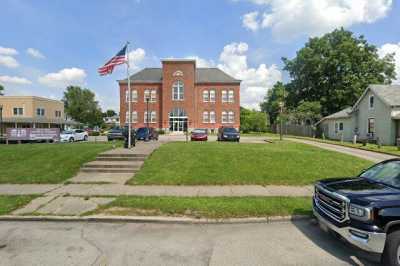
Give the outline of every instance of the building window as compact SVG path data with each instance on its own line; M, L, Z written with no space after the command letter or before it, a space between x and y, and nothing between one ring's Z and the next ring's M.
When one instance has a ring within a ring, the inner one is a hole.
M178 80L173 85L173 100L183 100L184 98L184 86L182 81Z
M209 123L215 123L215 119L216 121L215 116L215 112L214 111L210 111L209 116Z
M335 122L335 133L339 132L338 131L338 124L339 123Z
M343 122L340 122L339 125L339 131L343 131L344 127L344 126Z
M156 90L151 90L151 96L150 101L152 102L156 102Z
M145 102L149 101L150 103L151 99L151 94L150 90L146 89L144 92L144 102Z
M44 116L45 114L45 109L43 108L37 108L36 111L36 115L39 116Z
M206 111L204 111L203 114L203 123L209 123L209 113Z
M375 118L369 118L368 121L368 134L374 134L375 132Z
M132 102L137 102L138 98L138 94L137 90L131 90L132 95L131 96ZM127 89L125 92L125 98L127 104L129 101L129 92Z
M13 112L14 116L22 116L23 114L23 108L22 108L16 107L18 108L13 108Z
M230 123L234 123L234 112L232 111L231 110L228 114L228 122Z
M229 103L233 103L234 101L234 91L233 90L229 90L229 96L228 101Z
M224 102L228 102L228 94L226 90L223 90L222 93L222 100L223 104Z
M156 111L151 111L151 115L150 120L151 123L155 123L156 121Z
M215 97L216 93L215 90L210 90L209 93L209 101L211 102L215 102L215 98L217 97Z
M131 123L137 123L138 117L137 111L134 111L130 114L132 115L131 118ZM126 123L129 123L129 112L126 112Z
M137 90L133 90L132 93L132 102L137 102L138 100L138 91Z
M208 102L209 100L209 91L208 90L204 90L203 93L203 102Z
M55 117L61 117L61 111L55 111Z
M369 109L374 109L374 96L371 95L369 98Z
M221 122L224 123L228 123L228 113L224 111L223 110L221 117Z

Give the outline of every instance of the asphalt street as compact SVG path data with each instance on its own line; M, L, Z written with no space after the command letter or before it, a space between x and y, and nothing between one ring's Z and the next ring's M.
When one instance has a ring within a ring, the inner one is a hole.
M323 231L310 220L292 222L281 222L266 224L207 224L202 225L186 224L117 223L29 222L0 222L0 265L153 265L296 265L374 265L380 258L355 249Z

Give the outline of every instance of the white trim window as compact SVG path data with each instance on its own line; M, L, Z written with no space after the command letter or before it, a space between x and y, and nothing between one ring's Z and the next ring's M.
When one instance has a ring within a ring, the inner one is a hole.
M234 103L234 90L229 90L228 101L230 103Z
M375 118L368 118L367 131L368 134L373 134L371 135L375 134Z
M150 123L156 123L156 111L151 111L150 118Z
M16 116L23 116L24 114L24 108L20 107L14 107L13 110L13 115Z
M144 92L144 102L146 103L148 99L149 103L151 100L151 93L149 89L146 89Z
M226 90L222 90L222 101L223 103L228 102L228 94Z
M174 100L179 101L184 100L184 85L182 81L180 80L178 80L173 83L172 92L172 100Z
M209 113L206 111L204 111L203 114L203 123L209 123Z
M138 121L138 115L137 111L133 111L131 114L131 123L137 123ZM126 118L125 123L129 123L129 112L126 112Z
M132 114L132 123L137 123L138 121L138 115L137 111L133 111Z
M147 111L145 111L144 114L143 119L144 123L147 123L148 115Z
M136 90L132 90L132 102L137 102L138 100L138 91Z
M55 117L61 117L62 116L62 112L58 110L56 110L55 113Z
M210 111L209 116L209 123L215 123L216 119L215 115L215 111Z
M230 123L234 123L234 117L235 119L234 115L234 112L233 111L229 111L228 116L228 122Z
M156 99L157 95L156 97L157 93L156 90L152 89L154 90L151 90L151 93L150 102L156 102Z
M221 118L221 123L228 123L228 113L226 111L222 111Z
M126 90L125 91L125 102L128 103L129 101L129 93L128 92L130 91Z
M209 102L209 91L207 90L203 90L203 102Z
M215 102L216 98L216 91L213 89L212 88L209 92L209 101L211 102Z
M41 117L45 116L45 109L43 108L37 108L36 110L36 114L37 116L41 116Z
M369 107L370 111L372 109L374 109L374 103L375 105L374 97L375 96L371 95L369 97Z

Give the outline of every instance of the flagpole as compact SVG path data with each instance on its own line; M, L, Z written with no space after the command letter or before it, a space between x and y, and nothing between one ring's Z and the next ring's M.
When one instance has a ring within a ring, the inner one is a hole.
M131 93L130 82L130 78L129 67L130 69L129 60L129 42L127 42L127 46L126 50L127 56L127 72L128 90L128 113L129 111L128 118L128 149L131 149L131 141L132 143L131 136L131 114Z

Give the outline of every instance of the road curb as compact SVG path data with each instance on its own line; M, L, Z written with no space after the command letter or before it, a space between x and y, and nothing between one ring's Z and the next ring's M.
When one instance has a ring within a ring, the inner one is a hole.
M90 222L97 223L95 222L114 223L149 223L172 224L237 224L260 223L269 223L294 221L310 219L312 217L308 215L278 216L264 217L241 218L219 219L211 219L199 218L201 219L182 217L169 217L147 216L74 216L24 216L6 215L4 216L0 216L0 221L30 222L34 221L47 222Z

